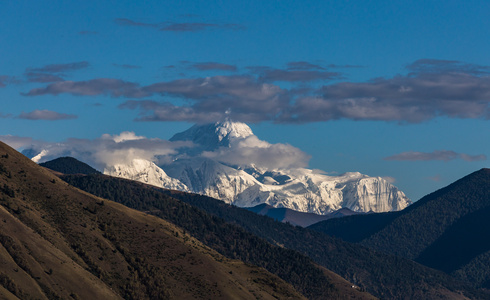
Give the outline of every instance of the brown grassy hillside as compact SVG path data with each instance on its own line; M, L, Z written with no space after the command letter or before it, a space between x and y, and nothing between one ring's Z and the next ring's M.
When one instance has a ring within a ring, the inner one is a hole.
M4 144L0 142L0 297L10 299L117 299L121 298L144 299L256 299L297 299L303 297L282 280L260 268L246 265L239 261L226 259L172 224L113 202L101 199L73 188L30 160Z

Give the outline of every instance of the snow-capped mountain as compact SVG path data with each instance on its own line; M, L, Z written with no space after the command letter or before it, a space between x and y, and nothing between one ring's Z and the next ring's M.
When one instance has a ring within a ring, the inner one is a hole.
M225 121L223 122L219 122L212 124L198 125L196 124L189 129L183 132L175 134L169 141L191 141L200 146L199 149L207 151L214 150L220 147L230 147L230 142L233 140L246 138L253 135L251 128L246 124L238 122Z
M185 131L174 135L169 141L185 145L175 150L165 159L155 156L153 161L146 159L132 157L129 162L109 164L104 169L105 174L139 181L161 187L204 194L241 207L252 207L263 203L279 208L283 207L307 213L326 214L346 207L357 212L381 212L402 210L412 203L404 193L381 177L371 177L355 172L348 173L338 176L329 176L303 167L305 158L309 158L304 152L290 145L282 144L270 144L257 138L247 124L227 120L212 124L196 125ZM48 154L40 150L28 152L36 161L48 159ZM135 141L129 141L130 153L134 154ZM119 152L123 146L116 141Z
M187 186L178 180L170 177L160 168L154 163L150 161L142 159L134 159L128 164L117 164L104 169L104 174L112 176L134 180L153 185L183 191L188 191Z
M186 155L183 159L178 157L172 163L159 166L162 170L159 174L164 173L186 187L188 191L207 195L241 207L250 207L264 203L276 207L283 207L305 212L320 214L325 214L345 207L357 212L380 212L401 210L411 204L410 200L394 186L380 177L371 177L356 172L344 174L340 176L329 176L304 168L269 170L252 164L248 166L235 166L221 162L219 155L209 159L196 153L206 151L217 151L224 148L233 153L236 143L254 136L252 130L244 123L226 121L213 124L195 125L186 131L175 135L169 140L174 141L192 141L196 146L190 149L185 150ZM182 188L176 188L177 184L171 186L162 181L160 177L151 177L144 173L132 172L128 171L124 172L120 170L117 176L141 181L158 186L186 190ZM105 171L113 176L114 172Z
M210 196L224 201L231 204L235 204L239 206L247 206L239 204L239 199L255 187L258 191L260 183L252 176L243 171L222 164L214 160L203 158L188 159L178 160L168 165L163 167L169 175L188 186L190 191ZM256 198L256 194L252 194L253 199L248 199L247 203Z

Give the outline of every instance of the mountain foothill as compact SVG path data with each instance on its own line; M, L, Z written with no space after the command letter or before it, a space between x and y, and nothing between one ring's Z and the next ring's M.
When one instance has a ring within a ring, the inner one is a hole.
M239 260L218 248L214 249L202 242L188 229L153 215L155 211L138 211L110 200L87 193L65 182L58 177L61 173L41 167L5 144L0 143L0 269L0 298L13 299L304 299L375 299L369 293L352 288L352 284L334 273L320 266L306 256L296 251L273 245L235 225L229 224L213 216L173 198L166 212L185 220L197 220L201 223L186 223L188 227L196 226L216 228L209 233L223 245L236 241L235 251L240 251L240 256L258 257L263 261L262 265L250 263L250 260ZM154 188L137 183L149 191ZM73 176L104 176L99 174ZM69 168L76 170L78 163ZM158 198L149 201L160 202Z
M424 197L404 210L390 213L352 216L324 221L311 225L310 228L352 242L383 252L413 260L419 263L445 272L460 280L470 282L477 287L490 288L490 169L481 169L447 186Z
M234 299L262 298L267 299L303 299L303 295L283 280L261 268L227 258L203 244L181 228L164 220L129 208L117 203L97 197L70 186L46 169L39 166L4 144L0 144L0 298L9 299Z
M354 286L379 298L394 299L457 299L463 296L472 299L484 299L488 297L485 291L467 281L458 279L444 272L420 264L410 259L396 256L355 243L347 242L315 230L278 222L272 219L203 195L159 188L133 181L99 174L78 175L61 175L62 179L76 187L103 198L108 199L162 218L182 228L208 246L229 258L238 259L254 265L260 266L277 275L297 288L310 298L322 299L321 292L308 288L308 293L301 285L308 277L302 274L300 282L295 282L294 275L300 273L299 269L284 268L264 246L266 244L295 251L295 258L290 260L302 261L303 257L307 257L330 272L330 280L339 275L352 283L350 289ZM243 251L250 248L260 250L258 255L252 251ZM379 214L363 214L358 217L365 217ZM343 217L336 220L343 220L350 217Z
M381 180L354 172L337 177L316 177L305 168L271 170L257 165L232 165L196 155L194 147L173 166L161 167L148 160L132 161L129 167L120 165L119 174L99 171L73 157L60 157L50 161L30 151L40 165L4 144L0 144L0 296L9 299L120 299L376 299L490 299L490 169L479 170L409 205L402 192L388 187ZM226 151L254 134L245 126L230 123L195 126L172 139L199 144L207 151ZM305 187L332 192L340 186L342 193L322 204L315 200L314 212L301 209L302 193L309 192ZM359 194L359 190L369 191L373 183L377 191L387 191L383 202L371 202L371 193ZM289 194L296 204L289 207L283 205ZM377 212L361 207L385 207ZM219 197L208 191L218 191L224 188ZM244 202L246 196L258 201ZM212 136L213 144L203 145ZM240 192L228 194L231 187ZM160 179L157 185L150 178Z

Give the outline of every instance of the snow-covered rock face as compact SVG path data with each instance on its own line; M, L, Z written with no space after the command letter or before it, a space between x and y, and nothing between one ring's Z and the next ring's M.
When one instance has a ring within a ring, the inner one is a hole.
M112 176L134 180L157 186L184 191L189 191L186 185L176 179L170 177L159 167L151 161L140 159L135 159L128 164L119 164L109 167L104 170L104 174Z
M307 169L293 169L275 173L275 177L287 179L282 184L272 183L262 182L263 187L261 191L262 197L261 202L277 207L284 207L304 212L310 212L318 214L325 214L343 208L347 208L359 212L381 212L401 210L412 203L402 192L382 178L369 177L358 173L349 173L339 176L328 176L321 174L317 174ZM255 177L260 177L256 172Z
M257 181L250 175L243 171L226 166L215 161L207 159L193 159L172 164L174 168L167 168L168 172L185 184L194 192L202 194L225 201L225 202L235 204L237 196L242 194L251 187L257 185Z
M340 176L328 176L303 168L296 168L272 170L255 165L251 165L245 168L219 162L220 157L207 158L199 157L197 151L214 151L222 147L230 147L253 136L252 130L245 123L226 122L203 125L195 125L189 129L172 137L172 141L182 140L191 141L199 146L193 149L195 157L175 160L172 164L160 166L171 177L177 179L191 191L210 196L241 207L250 207L260 204L265 203L275 207L284 207L300 211L321 214L325 214L345 207L357 212L381 212L401 210L411 204L410 200L394 186L382 178L363 175L357 172L347 173Z
M169 141L191 141L200 146L198 150L210 151L215 150L220 147L230 147L230 142L234 139L242 139L253 135L253 133L249 126L244 123L227 121L221 122L217 122L213 124L199 125L195 125L183 132L175 134Z
M379 177L367 177L358 180L347 182L343 188L343 197L344 201L342 205L343 207L347 207L355 211L362 211L367 212L371 211L375 212L396 211L403 209L412 203L403 193L385 180Z
M284 144L270 144L257 138L247 124L227 121L204 125L195 125L189 129L172 137L170 141L192 141L194 146L180 149L173 157L172 162L159 165L145 159L134 159L128 163L109 166L104 170L105 174L139 181L161 187L203 194L242 207L251 207L264 203L276 207L283 207L303 212L326 214L342 208L348 208L357 212L381 212L401 210L411 204L410 200L394 186L380 177L371 177L356 172L348 173L338 176L329 176L301 167L307 156L304 152L292 146ZM32 158L38 160L45 154L32 152ZM286 164L295 160L300 162L295 164Z

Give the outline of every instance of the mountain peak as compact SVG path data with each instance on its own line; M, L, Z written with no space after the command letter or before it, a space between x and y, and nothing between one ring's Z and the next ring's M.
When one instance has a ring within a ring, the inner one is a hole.
M59 157L59 158L46 162L39 164L42 166L61 173L66 174L96 174L100 172L83 162L72 157Z
M204 147L207 151L216 149L219 147L229 147L231 139L245 138L253 135L253 132L247 124L240 122L235 122L228 119L227 120L219 122L201 125L202 124L197 124L185 131L175 134L169 141L191 141Z
M245 138L254 134L251 129L247 124L240 122L235 122L228 120L223 121L225 122L217 122L214 124L215 128L215 132L220 140L234 138Z

